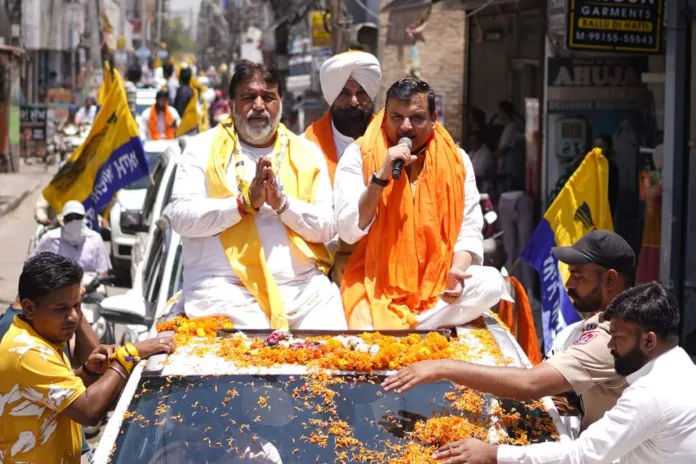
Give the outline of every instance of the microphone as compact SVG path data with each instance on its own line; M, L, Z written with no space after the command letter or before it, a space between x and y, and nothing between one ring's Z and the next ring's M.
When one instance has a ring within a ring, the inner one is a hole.
M392 179L397 180L400 178L404 164L404 160L400 159L393 162ZM412 145L412 140L407 137L403 137L399 140L398 145L403 145L411 149Z

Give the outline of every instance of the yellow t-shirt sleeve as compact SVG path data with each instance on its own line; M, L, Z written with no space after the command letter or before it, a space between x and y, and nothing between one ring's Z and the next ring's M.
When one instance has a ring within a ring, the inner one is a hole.
M86 391L84 384L80 378L76 376L61 353L61 359L53 352L49 352L41 347L35 347L26 352L19 361L19 377L20 393L26 398L59 413L63 411Z

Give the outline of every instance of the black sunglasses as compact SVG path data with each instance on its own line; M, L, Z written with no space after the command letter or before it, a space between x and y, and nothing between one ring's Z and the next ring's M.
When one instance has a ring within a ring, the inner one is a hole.
M84 216L79 214L72 213L67 215L64 218L64 223L68 223L76 220L80 220L84 219Z

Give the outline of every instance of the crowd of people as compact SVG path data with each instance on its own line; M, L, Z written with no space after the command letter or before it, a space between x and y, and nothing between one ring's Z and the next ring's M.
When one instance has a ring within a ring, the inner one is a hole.
M321 86L330 110L299 137L281 124L283 93L280 73L271 66L244 61L237 62L228 88L232 117L191 139L179 162L168 219L182 239L183 290L172 311L192 318L224 314L240 329L298 329L343 330L435 329L466 324L500 301L511 299L499 270L483 265L483 224L478 188L486 182L515 184L517 168L509 153L515 142L504 142L492 156L510 177L477 180L474 163L439 123L433 91L425 81L409 78L390 84L382 112L373 113L382 74L378 59L366 52L346 52L332 57L320 68ZM559 335L550 358L531 369L482 366L451 360L418 362L387 378L383 387L400 393L419 384L447 380L501 397L528 400L554 395L560 410L580 421L567 420L577 439L571 443L543 443L526 447L500 446L469 440L444 445L434 457L449 464L459 463L624 462L692 462L696 452L696 399L688 390L696 380L696 368L678 344L679 311L673 297L658 283L635 286L635 254L625 240L611 231L592 231L572 246L553 249L555 256L571 268L566 291L583 319ZM153 354L175 350L171 339L160 338L123 346L100 346L80 310L82 273L94 251L84 225L84 207L66 203L61 228L43 241L25 265L19 282L17 301L0 322L6 333L0 335L0 462L77 462L82 452L81 426L97 422L121 392L135 363ZM150 136L168 134L187 95L181 86L162 91L144 123ZM502 104L508 139L514 139L515 110Z

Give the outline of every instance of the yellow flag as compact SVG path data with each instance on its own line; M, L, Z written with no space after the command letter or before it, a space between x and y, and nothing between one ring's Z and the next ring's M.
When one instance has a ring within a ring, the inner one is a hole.
M210 127L208 105L204 98L202 101L202 107L200 116L199 121L199 131L202 132L208 130Z
M184 112L181 116L181 122L177 128L176 135L178 137L188 134L199 129L198 100L198 90L192 87L193 94L186 107Z
M558 260L552 252L552 247L572 245L587 233L594 230L613 230L613 222L608 199L608 162L599 149L593 149L571 176L547 210L532 236L521 254L521 258L537 270L540 276L542 297L541 301L545 351L551 348L554 338L563 328L580 319L567 294L564 285L569 276L568 266Z
M109 93L97 114L89 134L84 143L76 149L43 192L44 197L55 211L61 211L66 202L72 200L80 201L85 206L87 223L94 229L98 228L97 214L107 206L117 191L144 176L148 175L150 170L139 135L139 129L130 111L123 85L111 85ZM120 83L120 76L115 71L114 82Z
M98 91L97 103L101 107L104 103L107 97L112 85L112 74L110 66L108 61L105 61L104 64L103 75L103 79Z

